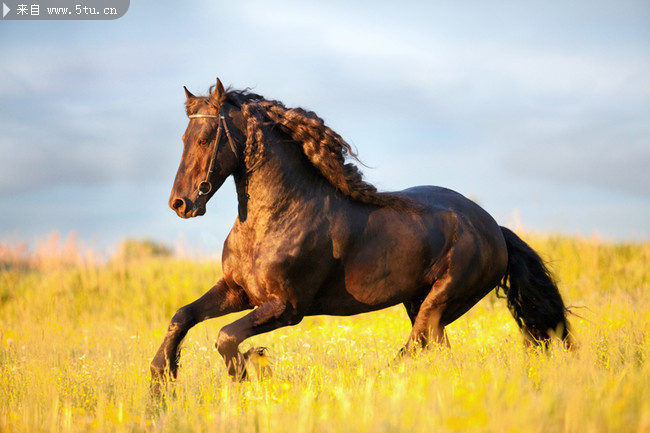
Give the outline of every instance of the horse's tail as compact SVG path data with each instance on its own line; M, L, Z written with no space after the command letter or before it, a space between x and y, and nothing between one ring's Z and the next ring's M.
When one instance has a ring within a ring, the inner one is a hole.
M508 257L507 271L497 289L501 288L505 293L509 309L525 336L535 344L546 346L553 336L561 338L565 347L570 348L573 344L570 327L566 315L568 313L553 277L541 258L533 249L514 233L505 227L501 227L507 247Z

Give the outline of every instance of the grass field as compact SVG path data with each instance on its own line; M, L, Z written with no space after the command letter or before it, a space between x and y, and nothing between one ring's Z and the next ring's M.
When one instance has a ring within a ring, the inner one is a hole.
M164 254L128 253L100 263L72 244L60 247L57 254L37 254L6 246L0 250L0 432L90 432L94 431L213 432L650 432L650 243L614 244L592 239L531 235L523 237L546 258L557 276L563 296L577 315L570 318L580 346L572 353L553 345L546 353L526 349L504 302L492 293L467 314L447 328L452 349L436 349L392 367L387 367L407 338L410 326L405 311L401 307L349 318L322 317L306 318L299 325L259 336L241 344L243 351L253 346L268 346L273 369L272 377L243 383L232 383L213 344L220 327L237 318L237 314L198 324L185 340L179 381L174 383L164 410L153 405L148 397L149 363L175 310L199 296L221 276L218 261L176 258Z

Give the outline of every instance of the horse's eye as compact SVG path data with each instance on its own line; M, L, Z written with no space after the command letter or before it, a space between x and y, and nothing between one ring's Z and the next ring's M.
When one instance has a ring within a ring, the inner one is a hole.
M202 138L200 139L199 139L198 143L201 145L206 145L208 141L206 140L208 139Z

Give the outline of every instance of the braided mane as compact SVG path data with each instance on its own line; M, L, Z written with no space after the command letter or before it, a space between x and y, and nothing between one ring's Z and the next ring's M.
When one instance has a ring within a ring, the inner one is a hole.
M233 90L229 89L226 94L226 101L240 108L246 123L246 131L247 139L244 154L246 165L252 171L263 162L262 155L265 143L265 131L276 124L299 145L310 162L323 176L328 182L344 195L358 202L410 212L417 211L420 206L408 198L391 193L377 191L376 187L363 180L363 174L353 162L346 162L346 158L351 158L359 162L358 156L347 142L337 133L325 124L324 120L315 113L301 108L288 108L280 101L266 99L260 95L247 91ZM194 112L199 108L195 104L201 102L218 108L221 101L212 101L210 95L198 101L187 102L187 113Z

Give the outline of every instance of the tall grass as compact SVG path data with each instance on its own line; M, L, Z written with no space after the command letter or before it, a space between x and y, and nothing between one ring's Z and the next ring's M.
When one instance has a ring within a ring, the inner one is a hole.
M404 310L399 307L349 318L325 317L306 318L299 325L252 338L241 345L244 350L255 345L270 347L273 376L240 384L231 382L213 345L219 328L239 316L235 314L196 325L185 341L180 375L162 411L148 399L149 363L175 310L199 296L221 276L217 261L184 259L148 253L123 255L101 261L77 250L77 260L36 260L24 247L10 260L12 249L5 246L5 264L0 267L0 432L164 431L169 432L376 432L463 431L534 432L650 432L650 243L620 244L561 236L529 235L524 238L550 262L566 301L576 314L571 319L580 346L569 353L554 345L546 353L525 349L505 302L492 294L448 328L451 350L431 350L395 366L387 367L408 336L410 325Z

